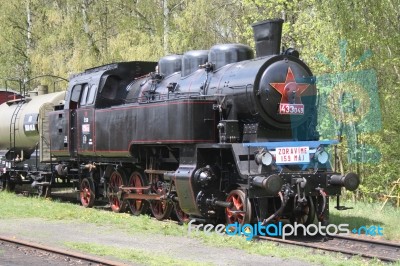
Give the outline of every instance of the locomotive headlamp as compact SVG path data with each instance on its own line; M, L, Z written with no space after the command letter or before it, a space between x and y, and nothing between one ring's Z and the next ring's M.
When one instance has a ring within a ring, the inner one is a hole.
M261 152L257 154L256 155L255 160L258 165L263 164L264 166L268 166L272 164L273 162L273 157L271 153L267 152Z
M320 164L324 164L328 162L329 156L328 154L321 146L316 152L314 156L314 157Z

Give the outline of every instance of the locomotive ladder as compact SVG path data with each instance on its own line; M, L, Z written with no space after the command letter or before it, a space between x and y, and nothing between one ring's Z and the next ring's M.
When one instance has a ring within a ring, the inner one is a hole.
M40 140L39 138L40 161L42 162L51 162L52 160L51 156L50 135L50 127L49 112L53 111L55 109L54 108L53 104L47 103L43 104L39 111L39 117L38 121L40 130L39 131Z
M24 102L22 99L21 101L19 101L12 115L10 123L10 150L11 160L14 161L15 161L15 153L16 135L16 131L20 130L17 124L17 120L19 120L18 114L22 107ZM14 165L15 164L11 165L14 166Z

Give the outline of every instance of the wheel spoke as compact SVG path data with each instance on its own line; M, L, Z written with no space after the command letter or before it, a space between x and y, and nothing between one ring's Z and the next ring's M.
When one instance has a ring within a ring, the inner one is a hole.
M136 210L139 210L141 206L142 202L142 200L135 200L135 203L134 203L136 207Z
M235 196L233 196L232 199L233 203L235 208L237 209L237 204L238 204L237 200Z
M179 222L184 223L188 223L190 218L189 219L189 215L182 210L180 206L179 202L175 202L173 203L174 207L176 216L177 217Z

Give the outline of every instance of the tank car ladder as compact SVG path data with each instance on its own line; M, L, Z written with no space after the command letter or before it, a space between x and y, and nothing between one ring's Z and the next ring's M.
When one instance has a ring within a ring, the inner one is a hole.
M18 114L22 107L24 103L24 100L20 100L17 104L16 108L15 108L11 118L10 125L10 153L12 160L12 168L14 168L15 158L16 160L15 155L16 135L16 131L20 130L17 124L17 120L19 120Z

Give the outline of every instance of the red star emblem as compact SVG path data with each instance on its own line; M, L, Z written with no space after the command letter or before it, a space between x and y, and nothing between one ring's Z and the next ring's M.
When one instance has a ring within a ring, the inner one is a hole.
M284 83L270 83L270 85L274 88L282 95L280 104L302 104L301 99L301 94L303 94L305 90L309 87L310 84L302 83L296 83L294 75L290 67L289 67L287 72L286 79Z

